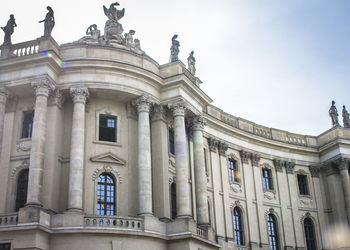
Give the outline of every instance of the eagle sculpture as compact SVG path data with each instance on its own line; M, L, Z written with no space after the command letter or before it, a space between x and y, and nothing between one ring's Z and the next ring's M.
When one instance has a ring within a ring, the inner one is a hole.
M109 9L103 5L105 15L110 19L108 20L113 20L118 21L124 16L125 12L125 8L121 9L123 10L118 10L114 7L117 6L119 6L119 4L120 3L116 2L110 5Z

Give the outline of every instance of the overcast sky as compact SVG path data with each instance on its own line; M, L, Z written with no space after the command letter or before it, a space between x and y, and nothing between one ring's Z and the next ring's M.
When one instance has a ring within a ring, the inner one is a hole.
M201 87L213 100L213 104L228 113L254 122L266 126L303 134L317 135L332 127L328 112L331 102L335 100L340 115L339 120L342 124L341 112L343 104L350 108L350 0L221 0L217 1L197 0L181 0L177 1L155 0L146 1L134 0L119 0L120 8L126 8L125 15L120 21L125 31L132 29L136 30L135 38L140 38L142 49L160 64L168 63L169 58L172 34L179 34L180 48L179 58L186 64L188 55L191 50L195 51L197 75L203 82ZM107 18L103 12L103 5L109 6L113 1L83 0L55 0L36 0L30 1L10 0L2 0L0 11L0 26L5 26L10 14L14 14L18 25L12 37L12 42L16 43L36 39L42 35L44 28L38 21L44 19L47 5L51 6L55 13L56 25L52 33L53 38L60 44L75 41L82 37L89 25L96 23L102 32ZM2 44L3 31L0 38Z

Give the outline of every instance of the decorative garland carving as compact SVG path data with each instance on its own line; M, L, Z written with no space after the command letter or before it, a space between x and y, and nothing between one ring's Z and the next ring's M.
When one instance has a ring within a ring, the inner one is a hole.
M28 168L29 168L29 159L25 159L27 160L23 160L19 166L13 168L13 170L11 172L10 178L13 179L14 179L17 174L18 173L22 170Z
M107 173L111 173L115 176L116 180L119 184L122 184L123 178L118 171L113 168L112 166L108 165L104 165L103 167L97 168L95 170L92 175L92 180L95 181L98 176L103 173L105 172Z

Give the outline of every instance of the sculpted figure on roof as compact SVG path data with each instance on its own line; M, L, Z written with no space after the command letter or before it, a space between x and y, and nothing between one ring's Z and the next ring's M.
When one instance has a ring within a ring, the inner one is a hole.
M331 118L332 124L332 126L339 126L338 118L338 114L337 109L335 105L335 101L332 101L332 104L329 110L329 114Z
M108 44L112 43L122 44L123 42L123 34L122 36L123 31L124 31L122 26L118 21L123 17L125 13L125 9L123 8L122 10L118 10L114 7L119 5L120 4L116 2L111 4L109 8L104 7L103 5L104 12L108 19L105 25L105 32L104 36L107 43Z
M11 14L6 26L0 28L5 32L4 41L2 45L7 46L5 45L10 45L12 44L11 39L11 35L12 35L14 31L14 27L17 27L17 25L15 21L14 15L12 14Z
M342 115L343 119L343 124L345 128L350 128L350 119L348 111L346 109L345 105L343 105Z

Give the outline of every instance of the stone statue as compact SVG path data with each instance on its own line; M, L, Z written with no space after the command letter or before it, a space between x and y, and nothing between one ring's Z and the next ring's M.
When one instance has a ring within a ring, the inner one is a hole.
M178 36L178 35L175 34L172 38L172 45L170 49L171 50L170 61L170 62L174 62L178 60L178 57L180 44L178 40L176 40Z
M45 22L44 23L44 36L51 36L51 33L55 24L54 16L54 12L50 6L47 6L48 13L46 15L44 20L39 21L39 23Z
M17 25L15 21L14 15L12 14L11 14L6 26L1 28L4 32L5 34L4 39L3 46L10 45L12 44L11 39L11 35L12 35L14 31L14 27L17 27Z
M125 13L125 9L119 10L116 9L115 6L119 6L119 3L115 2L110 5L109 10L107 7L103 6L105 15L109 18L108 19L105 25L105 32L104 37L105 35L105 40L109 41L114 40L116 43L121 44L123 43L123 35L122 37L123 30L122 26L118 21L123 17Z
M135 52L139 54L144 54L145 52L141 49L140 40L139 39L135 39L134 41L135 45Z
M135 31L134 30L130 30L129 33L125 33L124 36L125 36L124 43L127 47L131 48L135 47L133 36L135 33Z
M348 111L346 109L345 105L343 105L342 115L343 119L343 124L344 128L350 128L350 119Z
M338 118L338 114L337 109L335 106L335 101L332 101L332 104L329 110L329 114L331 118L332 122L332 126L334 127L335 126L339 126Z
M188 58L187 59L188 65L188 69L192 75L195 75L196 68L195 67L195 61L196 61L194 56L192 55L194 55L194 51L190 51L192 52L190 53Z
M87 28L86 33L86 35L91 35L91 37L95 40L99 40L100 38L100 30L97 29L97 25L96 24L92 24L94 25L91 25Z

